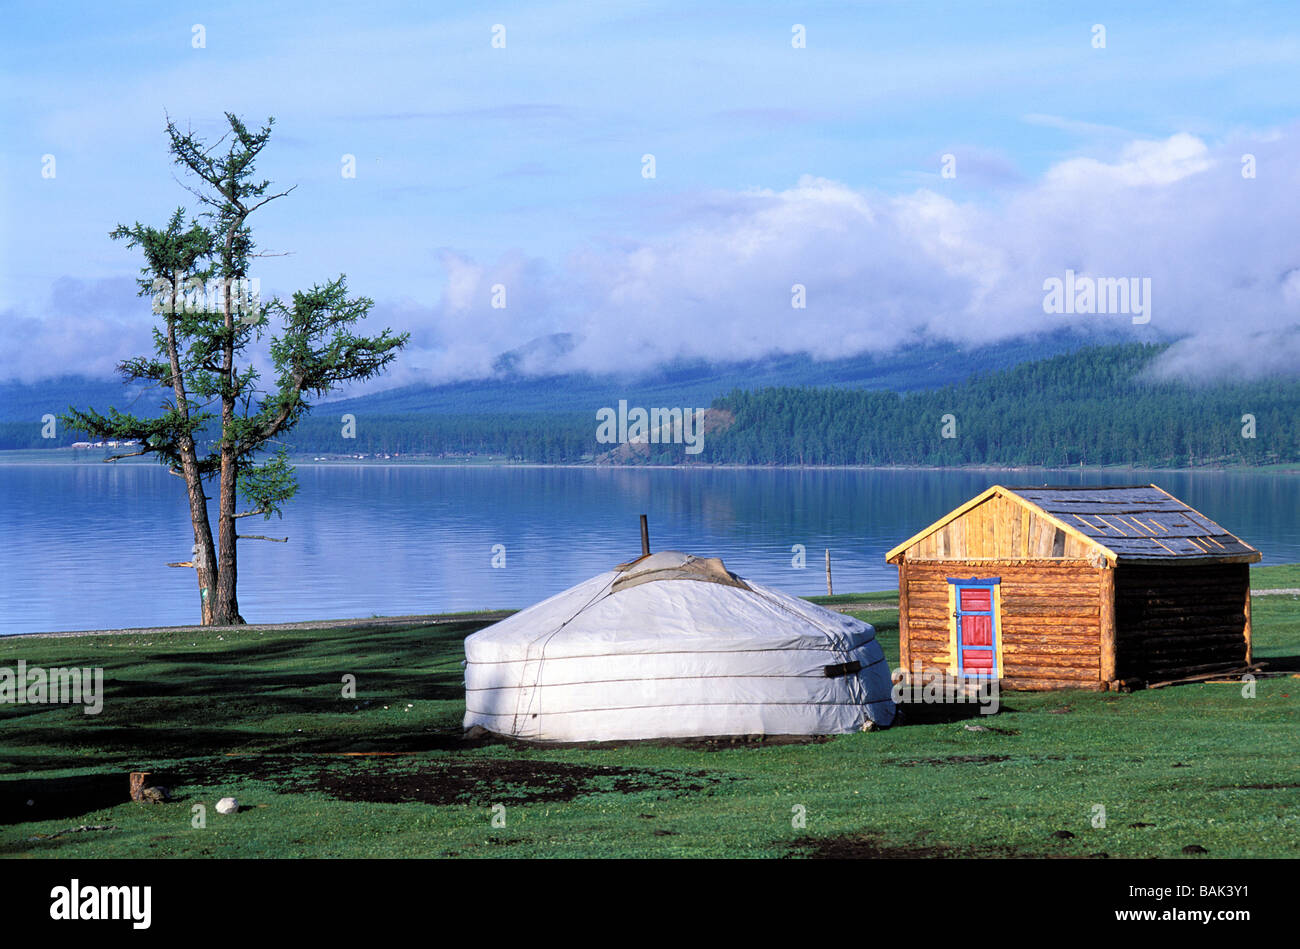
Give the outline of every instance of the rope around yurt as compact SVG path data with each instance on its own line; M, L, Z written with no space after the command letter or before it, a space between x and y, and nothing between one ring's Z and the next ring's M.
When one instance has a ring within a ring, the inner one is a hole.
M512 721L512 733L518 734L520 714L526 717L532 713L533 703L537 693L545 657L546 647L554 636L591 606L607 595L618 578L618 573L614 577L594 596L554 629L547 633L542 633L529 642L524 659L525 669L528 662L532 661L531 654L533 646L540 640L545 639L541 647L541 652L536 661L537 665L536 673L530 693L529 705L521 712L519 706L523 692L523 681L517 690L515 711Z

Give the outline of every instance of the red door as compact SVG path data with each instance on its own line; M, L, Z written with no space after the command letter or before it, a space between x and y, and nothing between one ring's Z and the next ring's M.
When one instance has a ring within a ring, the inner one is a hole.
M996 627L993 609L992 585L968 586L957 580L956 585L958 674L966 676L996 677Z

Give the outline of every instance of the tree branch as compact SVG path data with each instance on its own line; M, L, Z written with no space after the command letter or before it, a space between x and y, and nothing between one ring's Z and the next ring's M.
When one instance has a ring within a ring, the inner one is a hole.
M247 209L244 215L246 217L254 211L273 200L287 195L297 188L296 184L285 191L280 193L271 195L258 202Z
M145 447L138 451L114 455L107 457L103 459L104 463L112 462L124 458L144 455L158 450L151 447Z

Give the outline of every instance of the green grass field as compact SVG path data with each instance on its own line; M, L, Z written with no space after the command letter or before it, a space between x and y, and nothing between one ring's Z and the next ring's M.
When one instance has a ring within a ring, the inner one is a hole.
M1287 589L1300 588L1300 564L1285 564L1253 568L1251 572L1252 585L1253 589Z
M1182 857L1185 846L1199 845L1212 857L1300 857L1300 678L1260 679L1253 699L1237 684L1194 684L1136 693L1006 693L998 716L841 736L817 743L630 744L609 748L532 748L466 742L462 738L461 640L477 625L463 620L404 632L332 630L0 640L0 665L103 666L107 690L102 714L87 717L78 706L0 706L0 852L8 856L133 857L503 856L512 857L878 855ZM1300 657L1300 597L1268 596L1254 601L1256 657ZM173 803L145 804L125 801L131 770L151 770L173 790ZM897 613L878 609L860 615L875 625L891 661L897 660ZM1295 586L1295 565L1255 571L1256 588ZM213 805L227 794L240 800L241 813L222 817ZM344 674L356 676L356 698L342 696ZM195 827L195 804L206 805L206 827ZM891 599L886 594L844 596L848 602ZM1105 808L1105 827L1093 827L1097 804Z

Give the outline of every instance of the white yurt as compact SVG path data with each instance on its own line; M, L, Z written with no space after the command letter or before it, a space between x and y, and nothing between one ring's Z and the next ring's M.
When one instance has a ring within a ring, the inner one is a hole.
M492 733L528 740L565 742L754 735L819 735L859 731L867 721L882 727L893 723L890 670L870 625L728 573L721 561L664 550L617 567L467 637L465 643L466 729L478 726Z

